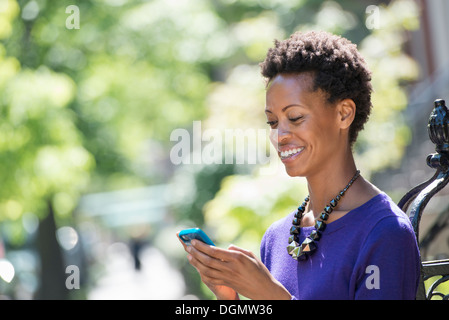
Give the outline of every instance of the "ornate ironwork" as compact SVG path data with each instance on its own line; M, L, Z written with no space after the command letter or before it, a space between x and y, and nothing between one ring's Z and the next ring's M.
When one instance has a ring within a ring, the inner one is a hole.
M409 216L411 220L418 243L419 243L419 226L422 214L427 204L431 198L448 184L449 180L449 111L445 104L444 100L439 99L434 102L434 108L430 116L428 124L428 131L430 139L436 146L436 153L430 154L427 158L427 164L432 168L436 169L434 176L411 190L402 198L398 204L401 209L406 212L411 204ZM449 299L449 294L444 294L435 290L440 284L449 280L449 260L445 261L422 262L420 287L418 288L417 299L430 299L438 295L444 299ZM431 285L426 293L424 282L437 275L442 275ZM435 264L438 264L438 273L433 272L435 270Z
M420 251L422 256L425 256L427 251L431 244L435 239L445 228L449 227L449 204L445 209L440 212L437 217L427 231L425 235L421 236L420 243Z
M449 259L447 260L429 261L425 262L425 274L423 279L426 285L427 289L425 296L426 299L433 299L438 297L443 300L449 300L449 290L448 292L449 280L448 268L449 266Z

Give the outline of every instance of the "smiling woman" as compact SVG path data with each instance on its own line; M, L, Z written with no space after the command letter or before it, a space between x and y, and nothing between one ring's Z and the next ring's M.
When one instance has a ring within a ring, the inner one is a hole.
M293 177L300 176L307 178L309 193L296 211L271 226L262 240L261 253L262 260L272 274L289 292L294 299L411 299L415 297L419 272L419 253L409 220L385 193L360 176L352 152L352 147L369 116L371 109L371 73L355 45L345 38L322 32L294 33L288 40L275 42L275 47L269 50L265 60L261 65L262 73L267 80L266 111L268 123L277 133L277 140L272 142L277 149L288 174ZM367 270L379 270L379 284L374 291L367 281L371 279ZM394 247L388 245L394 237ZM330 284L333 290L326 289Z
M261 261L251 252L234 246L224 249L209 246L198 241L186 249L190 263L199 271L202 280L219 299L236 299L239 294L254 299L415 299L419 277L419 251L409 219L387 195L361 176L353 156L352 147L371 112L371 74L354 44L344 38L323 32L294 33L289 39L276 42L261 65L262 75L267 79L265 112L271 129L277 133L272 141L290 177L306 177L309 192L297 209L269 227L261 242Z

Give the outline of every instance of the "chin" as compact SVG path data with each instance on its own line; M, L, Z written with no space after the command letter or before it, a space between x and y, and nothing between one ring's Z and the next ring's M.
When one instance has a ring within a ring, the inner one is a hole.
M303 170L299 170L296 168L291 168L285 167L286 172L289 176L294 177L303 177L305 176L304 172L301 171Z

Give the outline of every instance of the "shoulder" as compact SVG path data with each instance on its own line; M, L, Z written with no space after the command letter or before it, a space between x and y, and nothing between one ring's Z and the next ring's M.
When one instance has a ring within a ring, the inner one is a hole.
M387 212L387 216L392 216L399 220L404 221L406 224L411 226L410 220L409 218L398 206L387 194L383 193L380 196L380 208Z
M268 257L272 251L279 247L280 248L285 245L288 237L291 224L295 211L294 211L289 214L281 219L277 220L268 227L263 236L260 247L262 260L265 262Z
M360 245L356 264L359 268L360 274L365 275L366 266L375 265L382 269L384 274L390 274L389 282L392 276L398 278L400 273L408 273L415 278L419 271L419 258L420 254L415 234L412 227L409 217L395 204L387 194L383 193L370 200L367 204L364 219L357 221L362 224L366 228L359 228L359 233Z
M286 216L272 223L267 229L264 234L262 238L261 247L262 250L265 250L265 246L269 252L274 245L280 243L278 242L284 243L287 241L292 223L293 217L296 211L292 211Z
M381 193L369 201L367 204L365 213L367 225L372 226L367 231L367 242L379 244L388 241L399 243L413 243L416 241L414 232L409 218L393 201L389 196L384 193Z
M362 206L366 214L365 215L367 218L376 221L380 221L386 218L392 218L405 221L406 223L410 225L409 218L394 202L387 194L382 192L372 198Z

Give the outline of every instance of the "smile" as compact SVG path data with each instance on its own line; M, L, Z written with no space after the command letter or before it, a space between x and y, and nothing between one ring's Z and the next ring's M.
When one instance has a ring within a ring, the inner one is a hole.
M303 151L304 147L299 147L301 148L296 148L280 152L281 161L282 160L287 159L297 155Z

